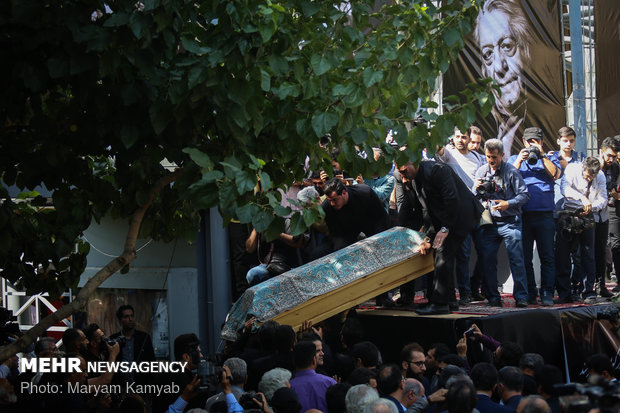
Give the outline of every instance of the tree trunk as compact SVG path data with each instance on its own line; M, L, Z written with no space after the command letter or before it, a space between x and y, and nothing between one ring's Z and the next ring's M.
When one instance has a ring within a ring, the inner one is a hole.
M157 181L151 189L147 203L134 212L129 226L122 254L111 261L91 278L87 282L70 304L64 306L41 320L13 343L0 347L0 362L23 350L32 343L50 327L77 312L86 306L88 299L101 284L112 275L131 262L137 257L135 247L138 235L145 213L157 196L164 188L183 174L184 169L179 169L164 176Z

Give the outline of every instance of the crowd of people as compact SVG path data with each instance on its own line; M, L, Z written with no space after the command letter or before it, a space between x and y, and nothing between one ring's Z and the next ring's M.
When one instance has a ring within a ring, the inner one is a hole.
M444 314L475 301L486 300L489 306L503 306L497 279L497 255L502 239L506 246L514 284L513 297L518 308L540 303L547 307L555 302L593 301L598 294L604 297L612 294L605 287L606 276L620 258L620 236L617 203L620 198L618 153L620 149L620 136L603 139L598 157L587 157L574 151L575 133L569 126L560 128L557 139L558 151L543 151L541 130L527 127L523 136L523 149L510 157L499 139L483 140L481 130L472 125L464 133L457 129L449 143L437 150L434 158L395 166L388 176L348 178L337 163L337 152L333 155L335 176L330 178L324 170L318 173L310 185L297 193L300 204L320 203L326 220L316 223L308 233L293 237L285 230L276 241L268 242L253 229L245 241L246 253L258 255L260 263L247 271L247 282L253 285L396 225L422 232L425 237L418 247L421 255L433 251L435 268L426 281L427 305L414 310L421 314ZM16 356L0 365L0 401L4 411L131 412L157 412L205 411L215 413L253 411L272 413L324 413L505 412L537 412L584 411L596 405L603 411L617 411L615 368L610 357L598 353L588 358L580 380L590 384L568 385L559 366L547 364L534 348L524 352L517 343L499 341L472 325L454 348L438 342L425 349L419 343L407 343L399 354L385 354L372 342L366 341L357 317L333 318L316 326L307 323L297 332L290 326L267 322L256 329L251 317L239 333L239 339L220 354L221 368L212 369L203 356L198 337L190 332L174 339L174 359L185 363L183 372L161 374L127 373L19 373ZM64 332L62 354L51 338L41 338L34 347L34 358L78 357L82 366L93 361L139 362L156 360L149 335L136 329L133 307L121 306L116 313L122 331L108 337L95 323L82 330L72 328ZM415 294L415 285L403 285L397 302L388 294L376 298L385 305L411 305ZM87 392L37 392L35 386L52 384L65 388L71 384L86 385ZM540 286L535 281L533 263L534 242L540 259ZM167 387L167 391L134 391L133 383ZM469 273L472 245L479 255L474 273ZM102 390L117 384L132 384L119 394Z
M505 244L513 282L513 298L517 307L578 302L595 303L597 295L607 298L614 295L605 285L615 264L620 266L620 230L617 203L620 198L620 167L616 159L620 146L620 135L602 140L598 158L575 152L575 131L569 127L559 128L557 135L558 148L542 148L542 130L535 127L526 128L522 139L523 149L512 155L499 139L483 139L481 130L473 125L464 132L456 129L448 144L438 149L433 159L425 159L418 164L395 165L388 175L381 177L348 179L337 163L337 151L333 153L335 177L331 178L322 170L318 175L318 181L296 194L301 204L320 201L326 219L306 234L292 237L285 232L273 243L263 243L258 255L261 264L247 272L248 285L254 285L300 264L325 255L396 225L423 232L426 238L419 248L420 253L434 252L435 271L427 277L426 291L429 305L415 310L422 314L446 314L474 301L487 300L488 306L501 307L503 303L498 289L497 258L501 241ZM400 299L396 304L386 294L377 298L384 305L410 305L416 292L412 284L400 287ZM253 253L261 235L253 231L246 244L247 252ZM538 253L540 264L540 282L535 278L534 251ZM470 273L470 259L473 246L478 258L474 271ZM382 156L377 149L374 156Z
M588 358L576 383L567 384L559 367L546 362L538 352L525 352L518 343L498 340L485 334L473 323L453 348L442 342L432 343L426 349L416 342L405 344L398 354L387 354L369 340L359 319L352 310L346 317L337 316L315 325L307 321L297 332L290 326L270 321L253 330L254 319L250 319L239 332L239 339L228 344L219 358L222 366L205 372L198 367L206 363L196 334L182 334L174 340L174 359L185 363L183 372L129 376L119 373L108 373L98 376L87 373L19 373L13 365L4 379L0 379L0 406L3 412L159 412L260 413L417 413L422 412L479 413L512 412L528 413L587 412L617 412L620 407L620 397L616 383L616 368L606 354L594 354ZM84 370L86 359L146 361L150 356L150 336L133 328L133 333L123 325L122 339L113 344L105 336L97 352L88 337L104 336L93 326L88 328L92 333L70 328L63 334L64 352L58 350L52 338L41 338L35 345L36 359L78 357ZM124 391L116 393L112 384L142 382L149 391L130 392L131 386L123 386ZM87 385L89 392L69 392L74 384ZM55 385L56 393L35 389L40 388ZM153 391L155 385L167 386L164 392Z

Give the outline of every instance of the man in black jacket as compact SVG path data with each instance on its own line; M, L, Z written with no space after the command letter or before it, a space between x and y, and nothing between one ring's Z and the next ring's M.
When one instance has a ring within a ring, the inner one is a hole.
M112 335L110 339L116 340L120 343L121 347L117 361L137 362L154 361L155 357L151 338L147 333L136 330L134 314L134 308L130 305L122 305L117 310L116 315L121 325L121 331ZM142 383L146 377L142 377L136 376L132 373L123 373L123 382L137 382Z
M388 217L383 203L376 194L369 186L362 184L347 186L338 178L333 178L326 182L323 188L326 199L321 206L325 212L325 221L328 227L330 237L333 242L333 252L359 241L361 232L366 238L388 229Z
M446 314L450 312L449 302L455 302L455 257L465 238L478 224L483 208L471 192L448 165L429 161L424 161L417 165L410 163L398 166L398 170L402 177L404 199L399 214L399 222L412 221L406 217L415 213L421 218L427 238L420 245L420 253L424 255L433 249L435 269L432 285L432 290L427 307L416 310L419 314Z

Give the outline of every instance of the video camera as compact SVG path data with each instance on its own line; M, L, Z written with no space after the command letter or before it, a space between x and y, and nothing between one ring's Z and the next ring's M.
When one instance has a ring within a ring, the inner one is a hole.
M568 240L572 240L576 236L580 234L585 230L594 228L595 224L594 217L591 215L582 216L581 214L585 211L582 207L574 210L564 210L558 212L558 223L561 236Z
M493 193L498 192L498 187L495 181L492 177L480 177L481 184L477 186L476 190L477 196L480 199L486 200L490 199Z
M592 383L582 384L578 383L558 384L553 386L556 393L560 398L560 403L562 407L562 411L573 413L589 412L594 408L599 408L601 413L617 412L620 407L620 394L618 394L618 384L600 377Z
M202 392L205 392L209 394L215 394L216 389L221 380L223 369L221 366L216 365L216 364L210 356L208 358L200 360L197 367L197 374L200 380L199 390Z

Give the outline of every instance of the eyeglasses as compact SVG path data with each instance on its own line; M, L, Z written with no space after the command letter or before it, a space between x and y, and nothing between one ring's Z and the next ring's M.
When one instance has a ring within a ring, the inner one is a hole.
M419 367L423 366L424 364L425 366L425 361L415 361L409 360L408 363L414 364Z

